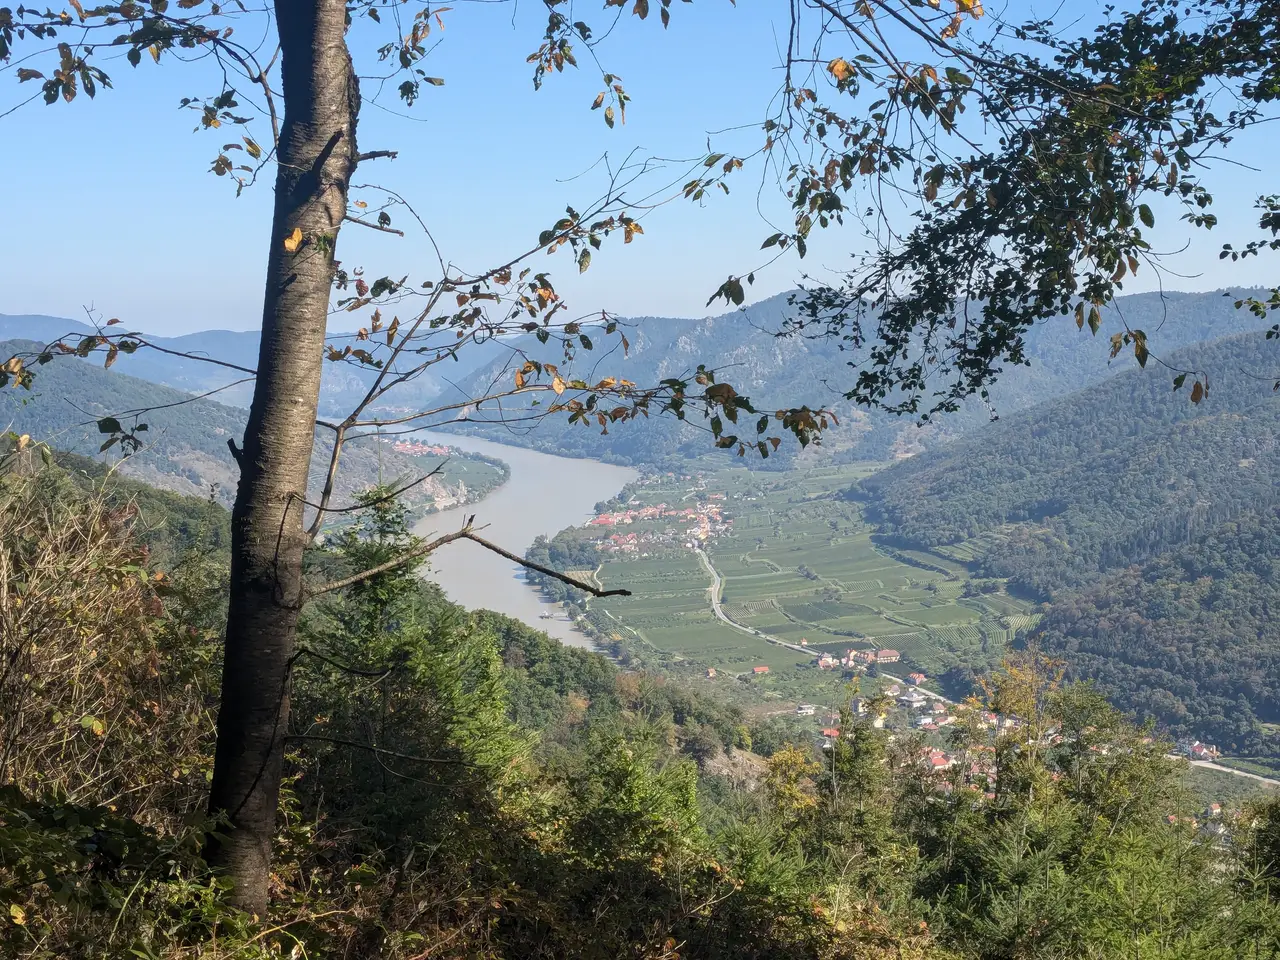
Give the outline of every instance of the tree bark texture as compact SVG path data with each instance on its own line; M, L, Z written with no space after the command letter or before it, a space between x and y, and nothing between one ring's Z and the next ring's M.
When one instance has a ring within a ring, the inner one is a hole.
M208 850L210 863L233 881L235 902L261 915L267 904L289 697L289 677L302 598L303 508L313 444L336 243L357 155L355 132L360 97L345 39L345 0L275 0L281 55L283 113L256 385L241 456L241 476L233 510L229 612L209 812L226 818L228 826Z

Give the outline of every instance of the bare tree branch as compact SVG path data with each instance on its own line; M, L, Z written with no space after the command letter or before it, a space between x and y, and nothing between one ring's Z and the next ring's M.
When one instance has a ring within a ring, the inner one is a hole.
M313 741L322 742L364 750L374 753L412 762L434 764L459 765L466 765L466 761L456 759L430 758L411 755L350 740L313 734L288 734L283 738L287 741Z
M393 234L401 237L405 236L404 232L398 229L384 226L377 224L349 215L345 215L343 219L348 222L354 223L361 226L381 232Z

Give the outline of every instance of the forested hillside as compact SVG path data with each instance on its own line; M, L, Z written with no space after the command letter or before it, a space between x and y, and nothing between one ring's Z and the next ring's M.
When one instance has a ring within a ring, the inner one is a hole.
M1116 705L1143 718L1152 718L1175 735L1193 736L1231 752L1280 754L1275 725L1280 723L1280 512L1273 508L1243 515L1165 555L1106 576L1080 589L1058 592L1035 636L1047 652L1064 657L1076 676L1095 679Z
M1280 367L1280 352L1258 335L1240 335L1170 354L1169 365L1206 371L1213 387L1202 403L1191 404L1186 390L1173 392L1170 369L1152 364L1145 370L1132 370L1094 387L1012 416L981 434L902 463L860 482L852 494L866 499L869 514L892 539L932 548L949 547L984 575L1006 577L1042 598L1101 571L1143 560L1180 545L1241 514L1267 507L1277 496L1274 481L1280 462L1280 400L1259 372Z
M204 498L211 495L228 506L234 496L238 475L226 441L243 438L246 411L123 374L65 356L42 366L31 390L9 388L0 393L0 429L28 435L59 449L96 457L104 439L96 421L113 416L127 429L144 422L148 429L137 434L145 447L119 463L121 472L161 488ZM422 465L371 438L349 441L338 476L338 489L345 502L358 492L383 480L417 477L425 472ZM457 478L447 474L427 481L407 494L411 504L456 491ZM314 482L318 488L328 461L327 437L319 436L312 464ZM0 340L0 356L36 351L37 342ZM119 457L119 447L107 453Z
M987 426L993 415L1000 417L1105 380L1137 366L1130 351L1111 360L1106 339L1127 326L1148 332L1152 351L1161 356L1193 343L1268 326L1262 319L1234 307L1235 297L1221 292L1144 294L1121 297L1103 312L1097 337L1065 317L1032 329L1027 335L1029 366L1008 368L992 388L990 408L977 402L922 428L911 419L855 408L840 398L856 378L855 351L845 352L838 341L774 337L793 310L787 293L711 319L638 318L621 322L630 344L625 354L615 337L593 330L594 351L580 351L574 364L561 370L591 381L615 375L643 384L669 377L687 377L703 362L765 412L800 404L834 409L841 422L822 438L827 454L843 459L878 460L910 454ZM480 410L458 429L569 456L587 456L630 465L672 466L686 459L711 456L704 423L694 420L685 426L670 418L650 418L643 430L623 425L602 436L599 427L547 422L534 429L478 426L487 415ZM515 370L511 356L484 367L471 379L457 380L462 393L470 395L482 384L512 381ZM509 345L534 357L549 359L532 337L514 338ZM795 456L788 448L768 466L782 467Z
M747 753L752 730L739 711L690 686L618 667L497 615L459 610L404 564L320 595L305 612L292 671L277 867L266 915L240 912L204 859L212 824L204 816L225 609L226 553L179 536L162 566L134 538L140 522L159 527L221 508L42 466L28 446L26 461L0 460L0 500L9 533L0 543L0 587L25 599L1 608L0 655L23 668L0 682L0 735L22 734L22 750L0 752L0 874L8 910L0 953L39 960L145 957L268 960L292 956L443 957L742 960L994 960L1009 957L1117 956L1133 942L1176 956L1271 956L1280 926L1275 860L1280 804L1260 801L1238 820L1203 811L1179 790L1177 765L1086 688L1059 686L1036 657L1015 659L997 676L987 707L1026 722L999 733L970 713L941 752L918 737L892 737L872 720L885 701L872 699L864 716L846 707L833 743L774 743L767 759ZM374 496L358 522L310 553L306 573L313 588L413 548L402 506ZM1248 864L1264 864L1247 884L1235 882ZM1160 909L1130 913L1134 898Z
M1045 618L1032 638L1065 659L1074 677L1096 679L1116 704L1178 735L1195 736L1229 750L1274 754L1280 745L1265 725L1279 720L1280 637L1274 559L1280 552L1276 478L1280 470L1280 400L1262 373L1280 366L1275 345L1256 335L1238 335L1168 355L1171 367L1207 372L1212 389L1198 405L1171 387L1171 370L1153 365L1013 416L981 434L897 465L858 483L852 491L889 541L929 548L968 563L979 576L1009 578L1011 585L1047 602Z

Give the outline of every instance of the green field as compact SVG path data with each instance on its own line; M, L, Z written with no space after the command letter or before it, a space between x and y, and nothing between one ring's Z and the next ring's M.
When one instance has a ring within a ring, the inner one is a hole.
M707 474L696 480L665 479L628 487L628 506L689 506L718 493L732 531L713 537L705 550L723 580L721 597L726 614L740 625L820 652L888 645L900 650L908 664L934 675L960 665L978 666L997 660L1016 631L1035 625L1029 605L999 590L980 594L967 585L968 574L959 557L878 547L856 504L842 495L851 482L874 469L866 464L796 470L780 475L733 469ZM715 620L709 602L710 577L695 553L680 543L662 543L638 555L607 554L599 576L606 587L626 586L634 595L594 601L594 610L611 632L636 641L661 658L740 674L759 664L783 671L813 659ZM600 536L599 530L583 529L572 535ZM638 522L631 530L651 529Z

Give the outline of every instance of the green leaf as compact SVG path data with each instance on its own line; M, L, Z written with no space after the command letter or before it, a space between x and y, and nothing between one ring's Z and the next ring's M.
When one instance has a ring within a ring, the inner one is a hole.
M1154 227L1154 216L1148 205L1143 204L1138 207L1139 218L1144 225L1149 228Z
M1185 372L1175 377L1173 381L1173 389L1175 392L1183 386L1187 375Z
M113 417L106 417L97 421L97 426L100 433L106 434L123 432L122 427L118 420Z

